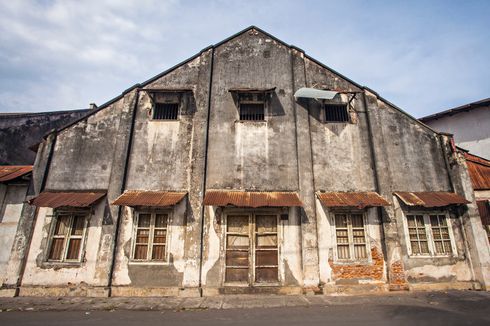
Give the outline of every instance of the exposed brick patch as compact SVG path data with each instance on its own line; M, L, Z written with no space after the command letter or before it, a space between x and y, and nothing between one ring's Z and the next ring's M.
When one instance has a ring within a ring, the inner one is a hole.
M404 290L408 290L408 284L406 280L405 273L403 265L401 261L396 261L391 264L389 272L389 281L390 283L389 288L391 291Z
M372 263L368 264L336 264L331 260L328 261L332 269L333 277L334 280L347 279L364 279L381 280L383 276L384 265L384 261L382 252L378 248L374 247L371 250Z

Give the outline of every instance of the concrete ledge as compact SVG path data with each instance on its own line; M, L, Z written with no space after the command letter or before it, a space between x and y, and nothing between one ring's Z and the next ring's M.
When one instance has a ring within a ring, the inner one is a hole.
M46 297L54 296L77 297L108 297L109 293L108 288L104 287L77 286L55 287L36 287L22 286L19 290L19 296Z
M15 297L16 293L16 289L0 289L0 297Z
M480 283L471 281L466 281L464 282L452 282L430 283L410 283L409 285L410 291L434 291L457 290L482 290Z
M323 294L345 294L354 295L376 293L381 293L388 292L389 288L388 284L382 283L373 283L369 284L346 285L338 284L325 284L323 287Z
M192 288L164 287L155 288L149 287L131 287L115 286L117 287L112 287L111 296L116 297L176 297L200 297L200 293L198 287Z
M203 288L203 296L210 296L229 295L252 294L264 294L287 295L300 295L304 292L302 287L288 286L285 287L281 286L265 286L249 287L229 286L224 287L209 287Z

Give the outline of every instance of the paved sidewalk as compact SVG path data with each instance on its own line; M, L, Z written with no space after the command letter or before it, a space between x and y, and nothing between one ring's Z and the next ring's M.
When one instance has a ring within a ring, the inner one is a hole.
M453 309L456 305L465 307L470 310L477 310L490 306L490 292L479 291L450 291L448 292L399 292L383 294L356 296L340 296L328 295L306 296L299 295L291 296L269 295L230 295L214 297L194 298L166 297L151 298L127 297L99 298L75 297L30 297L0 298L0 312L21 311L109 311L122 310L161 311L165 310L180 311L217 309L297 307L374 304L383 305L400 305L426 307L431 305L446 309Z

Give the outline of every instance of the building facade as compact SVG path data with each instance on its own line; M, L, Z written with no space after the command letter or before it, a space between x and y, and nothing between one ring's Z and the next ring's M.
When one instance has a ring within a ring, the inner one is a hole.
M0 166L0 274L2 278L2 285L6 280L5 276L9 267L9 263L12 254L17 231L19 227L22 213L28 190L32 171L32 166ZM0 294L9 295L15 295L15 290L11 289L7 289L4 291L0 291Z
M161 295L213 295L227 293L327 293L354 289L387 290L446 288L487 288L490 281L490 254L488 241L480 221L464 155L451 146L450 137L430 129L372 91L335 72L304 53L253 26L207 49L152 79L132 87L79 120L50 134L39 148L34 168L32 186L20 220L25 221L15 238L32 240L16 247L2 289L17 289L20 295L156 296Z
M421 118L420 120L436 130L453 134L456 144L478 156L486 158L490 158L490 127L490 98L474 102L454 108Z

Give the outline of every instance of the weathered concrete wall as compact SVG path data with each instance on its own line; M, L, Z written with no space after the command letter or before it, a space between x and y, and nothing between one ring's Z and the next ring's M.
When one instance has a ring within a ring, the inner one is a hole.
M207 189L255 189L265 191L298 190L296 147L291 75L291 60L288 48L260 33L251 31L239 36L216 48L214 63L209 135ZM276 91L271 96L265 122L239 122L239 111L228 89L235 88L260 88L264 89L276 87Z
M22 283L21 295L38 295L38 287L49 287L53 289L45 289L45 295L63 295L72 292L73 295L88 294L82 290L85 285L102 287L106 285L106 279L95 277L97 272L97 263L99 259L99 244L101 243L102 227L104 215L105 203L102 202L95 206L88 223L84 246L82 249L82 258L81 263L60 264L47 262L48 248L48 236L52 226L51 222L53 218L53 209L49 208L41 208L39 209L30 249ZM67 291L71 286L73 289Z
M47 284L53 285L53 292L44 291L49 294L64 294L107 295L105 288L85 289L86 285L103 287L108 285L111 266L115 227L118 221L118 207L108 205L120 194L131 119L134 106L136 91L125 94L116 102L57 134L52 134L47 142L48 148L44 148L39 152L34 171L34 188L36 192L41 191L44 167L48 166L48 174L45 188L56 190L75 190L107 189L107 195L98 203L91 219L87 238L86 259L77 267L46 263L47 232L52 218L46 208L39 209L36 217L36 224L22 284L21 295L45 295L38 287ZM50 148L55 143L51 163L49 159ZM26 220L34 212L26 212ZM19 238L25 237L24 233Z
M167 232L167 251L168 261L164 262L134 262L130 260L132 244L134 224L134 209L127 207L124 210L122 225L120 232L120 244L117 254L114 279L114 285L118 288L112 293L115 295L149 295L153 291L160 289L160 295L171 293L171 289L164 288L178 288L182 287L184 274L186 265L185 253L186 221L186 202L182 201L173 208L165 209L159 209L158 211L169 213L169 222Z
M78 110L53 112L0 114L0 165L30 165L34 163L36 153L32 150L28 148L41 142L43 136L53 129L61 127L79 118L88 113L88 109Z
M343 123L324 123L322 119L321 104L317 101L309 101L303 105L309 106L310 117L313 159L315 182L315 190L330 191L375 191L374 173L364 108L362 102L362 94L348 94L343 94L335 101L347 102L352 99L350 107L351 122ZM335 89L352 92L360 91L357 87L337 76L310 60L306 60L306 72L309 86L315 85L322 88Z
M19 220L21 216L24 201L26 197L28 185L24 184L0 184L0 275L2 275L1 284L3 284L6 280L6 273L12 250L12 248Z
M436 130L449 133L454 134L454 138L457 145L468 150L473 154L486 158L490 158L490 128L488 127L490 124L490 106L474 108L469 111L465 111L450 115L443 116L439 118L424 122Z
M117 138L117 134L124 105L124 101L118 101L107 108L98 112L79 122L70 128L63 130L58 134L46 185L46 189L80 190L107 189L109 185L109 181Z

